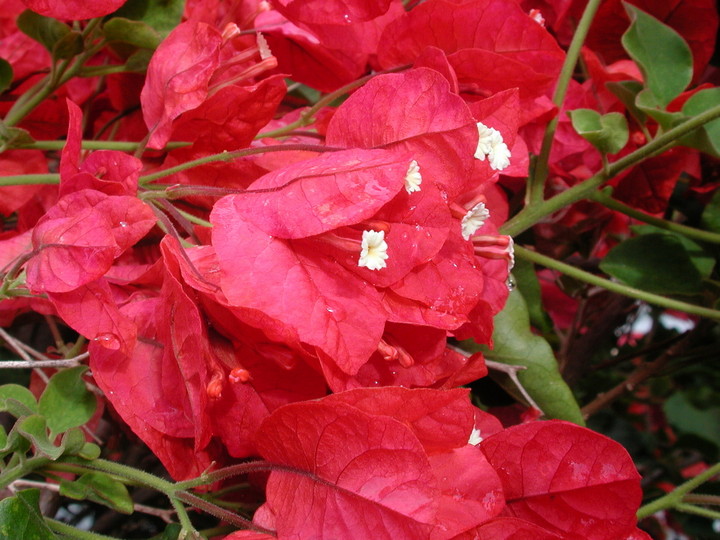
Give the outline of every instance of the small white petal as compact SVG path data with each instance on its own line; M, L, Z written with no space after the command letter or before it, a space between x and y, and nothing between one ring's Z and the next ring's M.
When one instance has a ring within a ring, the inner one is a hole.
M479 137L478 144L474 157L480 160L484 161L487 156L489 159L490 165L493 170L502 170L510 165L510 161L511 153L507 146L504 142L501 133L493 128L490 128L479 122L477 124Z
M413 160L411 162L405 177L405 190L409 193L420 191L420 185L422 182L422 178L417 161Z
M490 213L483 202L480 202L471 209L462 219L461 223L462 231L462 235L465 240L469 240L474 233L483 226L486 220L490 217Z
M385 231L364 230L362 238L361 252L358 264L359 267L365 267L371 270L379 270L387 266L386 261L388 258L387 250L388 246L384 239Z
M476 427L473 427L473 429L470 435L468 442L468 444L475 446L479 444L483 439L481 435L481 431Z
M273 56L272 52L266 39L261 32L257 32L256 39L261 59L264 60Z

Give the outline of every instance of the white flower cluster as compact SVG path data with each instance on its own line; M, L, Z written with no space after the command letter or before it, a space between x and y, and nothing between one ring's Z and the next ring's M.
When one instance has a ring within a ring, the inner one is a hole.
M388 246L384 238L385 231L365 230L362 236L361 252L358 264L359 267L365 267L371 270L379 270L387 266L386 261L388 258L387 250Z
M510 165L510 161L511 153L507 146L504 142L501 133L493 128L490 128L478 121L477 125L479 136L478 145L474 157L482 161L487 157L493 170L502 170L506 168Z
M469 240L474 233L483 226L486 220L490 217L490 213L483 202L480 202L471 209L462 219L461 223L462 231L462 235L465 240Z

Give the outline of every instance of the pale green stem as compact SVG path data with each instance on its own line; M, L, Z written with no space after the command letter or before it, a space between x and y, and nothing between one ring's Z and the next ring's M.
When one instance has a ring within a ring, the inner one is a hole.
M612 198L605 190L601 190L594 192L590 198L612 210L622 213L638 220L672 232L676 232L692 239L705 242L720 244L720 234L691 227L670 221L647 214Z
M400 66L365 76L350 83L324 96L315 103L312 107L302 114L298 120L275 130L260 133L254 138L256 139L280 137L289 133L296 129L310 125L314 122L314 115L324 107L329 105L352 90L363 85L371 79L383 74L391 73L407 69L408 66Z
M720 463L717 463L705 471L677 487L671 492L650 503L643 506L638 510L637 515L638 520L648 517L659 511L675 507L678 504L682 504L682 497L710 479L714 476L720 473Z
M590 0L586 6L567 52L555 89L552 101L560 110L563 103L578 60L579 54L601 0ZM527 205L532 205L541 202L544 197L544 189L549 170L549 158L556 129L560 118L556 116L549 123L546 128L540 153L536 161L533 175L529 178L526 197Z
M44 517L45 522L52 531L64 537L71 538L75 540L118 540L117 538L79 529L59 521L46 517Z
M649 143L609 165L607 175L601 172L547 200L538 203L525 208L501 227L501 233L515 236L528 229L545 217L575 202L590 197L595 190L608 180L628 168L642 161L647 158L664 151L675 145L676 141L692 131L713 120L720 117L720 104L686 121L654 139Z
M190 213L184 211L176 207L175 210L186 219L190 222L201 226L210 228L213 226L211 222L202 219Z
M226 151L219 154L215 154L183 163L179 165L153 173L141 176L139 180L139 185L144 185L161 178L199 166L210 163L222 161L231 161L240 157L271 152L298 151L330 152L342 150L341 148L328 147L303 144L290 144L288 145L278 145L248 148L231 152Z
M60 175L55 173L50 173L48 174L32 174L8 176L0 176L0 186L26 185L47 184L59 184L60 180Z
M520 246L515 245L515 255L521 258L557 271L581 281L633 298L652 304L720 321L720 311L672 299L645 291L603 278Z
M720 520L720 512L702 507L690 504L682 503L678 503L673 506L673 510L674 509L681 512L693 514L711 519Z
M89 150L114 150L128 152L133 152L139 147L140 143L120 141L88 140L83 140L81 143L82 149ZM17 149L26 149L53 150L58 151L63 149L66 143L65 141L35 141L35 142L17 147ZM157 152L162 152L191 145L193 143L185 142L171 142L166 145L164 149Z

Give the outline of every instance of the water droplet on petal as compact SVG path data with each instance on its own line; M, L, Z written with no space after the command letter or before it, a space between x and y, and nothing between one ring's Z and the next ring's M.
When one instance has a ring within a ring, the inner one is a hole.
M128 223L124 221L120 221L119 223L120 227L124 227L122 228L128 227Z
M115 334L111 333L101 333L92 340L97 342L106 348L114 350L118 350L121 345L120 339Z
M510 275L506 281L506 285L509 291L511 291L515 289L516 285L515 279L511 276Z

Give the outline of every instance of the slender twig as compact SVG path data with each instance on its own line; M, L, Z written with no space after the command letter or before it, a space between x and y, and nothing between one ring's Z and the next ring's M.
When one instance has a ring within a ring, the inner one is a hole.
M702 331L700 325L692 331L685 335L682 340L675 343L668 348L666 352L653 361L644 363L640 365L621 382L611 389L598 395L595 399L586 405L581 410L586 419L606 407L611 403L627 392L631 392L640 384L646 380L656 375L674 359L685 351L690 345L698 333Z
M516 245L515 250L516 256L555 270L581 281L595 285L620 294L656 305L670 309L674 309L688 313L720 321L720 311L673 299L631 287L593 274L556 260L520 246Z
M576 29L566 55L554 92L552 102L560 109L565 101L565 97L577 63L581 48L589 31L591 23L602 0L590 0L587 4ZM548 164L556 129L560 118L556 115L548 124L545 131L540 154L536 160L534 172L528 183L526 196L527 204L531 205L542 201L544 193L544 187L549 171Z
M490 369L504 373L508 376L530 406L544 414L540 407L532 398L523 386L516 374L520 371L526 370L527 366L511 365L486 359L485 360L486 366ZM454 345L448 344L447 347L469 359L472 355L477 353L472 353Z
M720 244L720 234L691 227L656 217L643 212L612 198L610 194L604 190L595 191L590 198L612 210L617 211L638 220L672 232L676 232L692 239L706 242Z

